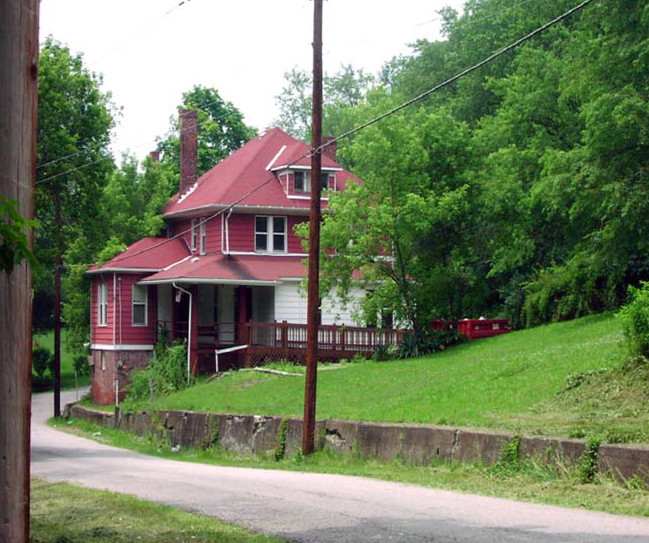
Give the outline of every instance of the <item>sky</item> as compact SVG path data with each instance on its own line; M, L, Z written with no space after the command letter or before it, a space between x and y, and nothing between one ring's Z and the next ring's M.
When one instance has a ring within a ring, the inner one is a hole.
M275 97L280 94L285 82L283 75L294 67L311 71L312 62L313 0L120 0L42 0L40 11L40 41L49 35L69 46L73 53L83 53L86 68L103 76L103 90L111 92L113 102L119 109L112 148L116 157L127 150L141 159L155 148L155 138L166 133L181 101L181 95L196 85L216 88L222 98L231 102L243 113L246 123L260 130L271 126L278 113ZM347 63L375 74L390 57L410 52L409 44L421 39L441 39L439 9L447 5L460 11L465 0L325 0L323 22L323 62L325 72L333 74Z

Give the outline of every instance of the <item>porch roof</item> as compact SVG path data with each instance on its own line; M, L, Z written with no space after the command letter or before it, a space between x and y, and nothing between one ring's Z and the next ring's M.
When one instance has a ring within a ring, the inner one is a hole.
M285 280L299 280L305 272L301 256L239 255L220 255L197 256L182 260L177 264L144 279L140 284L167 284L171 283L196 284L269 285L278 284Z
M189 251L185 242L179 238L173 239L148 237L140 240L131 245L124 251L102 265L92 265L86 273L117 272L157 272L189 255Z

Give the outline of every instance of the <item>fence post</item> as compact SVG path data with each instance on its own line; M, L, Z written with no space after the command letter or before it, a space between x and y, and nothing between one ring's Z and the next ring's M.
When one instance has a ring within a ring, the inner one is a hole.
M281 325L281 341L282 346L284 349L288 349L288 321L284 320Z

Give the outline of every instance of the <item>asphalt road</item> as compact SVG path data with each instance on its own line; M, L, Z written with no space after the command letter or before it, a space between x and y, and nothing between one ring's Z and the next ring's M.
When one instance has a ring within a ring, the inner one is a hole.
M113 490L245 526L259 532L282 536L290 541L309 542L416 542L455 543L564 542L605 543L622 542L649 543L649 520L491 498L355 477L211 466L160 459L99 444L90 440L63 433L46 426L45 421L51 414L52 394L41 394L33 397L32 440L32 475L53 480L64 480L90 487ZM75 393L67 393L63 401L72 401Z

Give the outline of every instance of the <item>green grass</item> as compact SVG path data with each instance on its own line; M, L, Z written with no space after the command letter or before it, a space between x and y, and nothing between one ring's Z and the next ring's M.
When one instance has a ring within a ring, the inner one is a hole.
M143 437L103 427L81 420L64 421L60 419L50 421L55 427L85 436L103 443L138 451L147 454L175 460L231 466L362 476L423 486L526 501L582 508L612 513L649 517L649 492L644 483L635 479L623 484L598 474L592 484L581 484L578 469L569 470L559 466L548 466L529 462L514 466L503 464L490 466L438 462L427 466L413 466L397 461L387 463L372 459L363 459L356 453L344 456L326 450L306 457L296 454L277 461L272 456L256 455L240 455L213 448L207 450L183 449L178 452L171 452L169 443L147 436Z
M68 348L67 331L63 329L61 335L61 385L63 389L74 388L75 383L73 359L74 353ZM50 331L43 333L34 333L33 338L33 344L45 347L52 353L54 352L54 331ZM82 376L78 378L78 385L82 386L90 384L90 376ZM48 371L46 373L47 378L52 379Z
M64 483L54 483L34 478L32 482L31 505L31 543L94 543L133 542L137 541L163 543L193 542L197 543L218 542L244 543L277 542L283 541L278 538L254 534L236 526L228 525L212 519L179 511L173 508L139 500L131 496L79 487Z
M570 377L580 373L599 372L619 367L626 356L619 322L612 314L603 314L539 327L457 346L440 353L417 359L346 364L335 370L319 372L317 418L393 422L412 422L499 429L520 433L566 436L580 432L585 435L599 430L613 420L614 413L609 413L610 406L601 405L599 410L579 402L578 395L561 395ZM302 416L305 379L247 372L232 372L212 382L200 384L157 401L151 408L289 416ZM635 441L646 439L649 417L645 409L634 418L627 417L629 435L636 433Z

